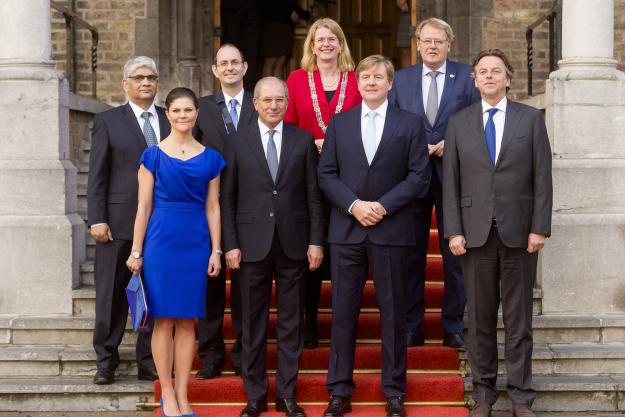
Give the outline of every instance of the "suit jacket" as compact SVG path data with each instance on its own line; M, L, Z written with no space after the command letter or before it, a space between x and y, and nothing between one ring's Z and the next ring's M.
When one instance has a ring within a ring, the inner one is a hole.
M361 105L332 117L326 133L326 140L320 156L318 171L320 187L334 207L331 213L328 242L341 244L355 244L363 242L367 236L374 244L407 246L416 244L413 200L426 194L429 180L427 143L422 118L393 106L389 102L381 140L370 166L367 161L362 141L361 124ZM356 199L379 202L387 211L386 215L376 226L364 227L347 211Z
M129 104L126 104L95 115L93 123L87 196L88 208L88 225L108 223L114 239L132 240L137 207L138 185L137 175L140 157L147 146L142 130ZM170 134L170 125L165 115L165 109L156 106L162 140Z
M215 95L206 96L199 99L199 111L197 121L193 133L194 137L205 146L207 146L222 154L226 138L231 132L227 132L223 116L223 111L228 112L225 103L224 93L220 91ZM257 114L252 101L253 95L245 90L241 106L241 110L238 125L241 128L255 122L257 118Z
M484 134L482 105L478 102L451 117L447 132L444 159L443 201L445 238L464 234L467 248L480 247L485 243L491 229L492 217L496 217L499 234L505 246L519 248L526 247L529 233L539 233L549 237L551 230L552 200L552 157L544 120L539 110L525 105L508 100L501 147L495 167L490 160Z
M222 231L225 251L240 248L243 262L256 262L265 258L270 250L276 229L284 252L291 260L307 260L308 245L323 245L325 237L325 225L321 194L318 186L316 173L318 154L310 133L285 123L283 125L282 142L276 183L272 180L263 148L258 123L254 122L233 134L226 143L224 152L227 164L222 176L221 204L222 214Z
M481 100L479 92L475 87L470 65L448 60L446 68L445 81L441 99L434 125L432 126L427 119L422 96L423 64L421 63L399 70L396 74L389 96L389 101L400 108L422 116L424 123L428 144L436 144L446 138L447 125L451 115L472 104ZM430 159L430 169L435 169L442 180L442 159L433 155Z

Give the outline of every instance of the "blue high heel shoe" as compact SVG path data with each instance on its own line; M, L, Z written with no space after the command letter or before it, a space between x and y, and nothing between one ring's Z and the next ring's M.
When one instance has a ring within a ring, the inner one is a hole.
M182 415L176 416L169 416L166 414L165 413L163 405L163 400L161 397L160 402L160 406L163 412L163 416L166 417L183 417Z
M180 417L197 417L196 413L192 412L194 413L189 414L185 414Z

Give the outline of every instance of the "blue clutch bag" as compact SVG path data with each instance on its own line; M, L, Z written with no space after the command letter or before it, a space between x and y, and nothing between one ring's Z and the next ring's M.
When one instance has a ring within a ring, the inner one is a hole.
M128 285L125 289L131 316L132 328L134 332L145 332L150 330L150 321L148 305L142 280L140 275L135 274L131 278Z

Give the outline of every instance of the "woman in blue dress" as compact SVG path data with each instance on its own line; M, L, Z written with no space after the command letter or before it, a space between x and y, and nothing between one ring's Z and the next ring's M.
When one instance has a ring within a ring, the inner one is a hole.
M138 176L139 184L139 196L132 251L127 264L134 274L143 271L148 307L154 322L152 350L162 390L161 405L165 416L195 417L186 394L195 348L195 319L205 315L206 279L218 276L220 270L221 240L219 197L220 173L225 164L221 155L194 140L192 132L198 113L198 99L191 90L183 87L173 89L166 98L166 112L171 125L171 134L158 145L146 149L141 158ZM174 388L171 375L173 365L176 379Z

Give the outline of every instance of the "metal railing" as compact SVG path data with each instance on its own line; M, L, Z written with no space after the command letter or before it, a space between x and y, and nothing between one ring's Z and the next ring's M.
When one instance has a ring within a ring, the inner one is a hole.
M546 21L549 22L548 36L549 44L549 71L551 72L556 70L557 61L561 56L561 8L562 10L561 0L557 0L549 11L527 27L526 32L527 50L528 96L532 96L533 90L533 74L534 60L533 37L533 33L536 28Z
M56 2L50 2L51 8L63 14L65 20L67 44L66 49L66 77L69 82L71 90L76 93L77 80L76 61L76 46L75 33L76 25L90 31L92 44L91 49L91 60L90 64L92 76L91 85L92 83L92 97L96 98L97 88L97 52L99 37L98 30L83 19L73 11L62 5Z

